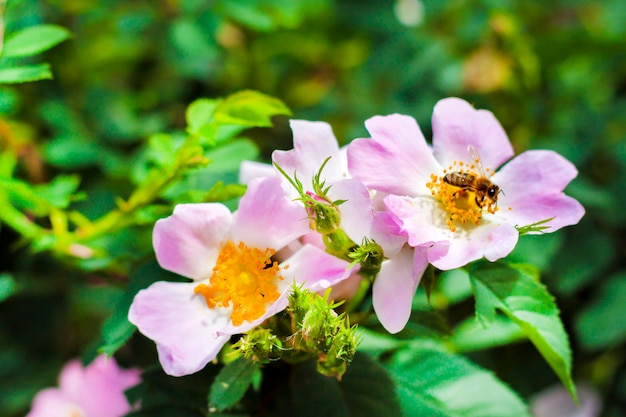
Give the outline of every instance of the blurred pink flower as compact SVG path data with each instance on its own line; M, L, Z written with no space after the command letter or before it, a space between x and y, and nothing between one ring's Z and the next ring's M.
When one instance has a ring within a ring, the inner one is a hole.
M555 231L565 226L578 223L584 213L582 205L562 192L566 185L577 175L577 171L571 163L553 151L537 150L524 152L496 171L504 163L514 155L513 149L502 127L490 111L475 109L465 101L457 98L448 98L438 102L434 109L432 120L433 134L433 145L431 150L414 118L402 115L376 116L366 121L366 126L372 138L355 140L348 146L348 164L351 175L372 189L389 194L384 200L385 206L400 228L407 233L409 246L424 248L427 260L437 268L447 270L457 268L482 257L494 261L507 255L515 248L519 235L518 228L548 220L542 233ZM482 177L482 170L485 174L481 193L477 191L477 179ZM457 187L463 181L474 186Z
M531 411L535 417L598 417L602 409L602 401L600 396L596 389L584 383L577 386L579 405L575 405L568 391L562 385L552 386L540 392L530 399L530 407Z
M129 319L142 333L156 342L160 362L166 373L175 376L187 375L198 371L214 358L231 335L245 332L287 307L290 287L294 281L314 291L329 287L348 277L348 262L338 259L311 245L304 245L279 263L271 258L276 252L310 231L305 209L284 195L279 178L265 178L251 181L236 213L231 213L224 205L214 203L177 205L172 216L156 222L153 237L153 243L158 261L163 268L195 280L189 283L171 282L156 282L136 295L129 312Z
M32 407L27 417L120 417L132 410L124 395L124 391L140 382L140 369L120 369L114 359L101 354L93 362L84 368L79 360L72 360L62 369L59 379L59 388L48 388L39 392L33 400Z

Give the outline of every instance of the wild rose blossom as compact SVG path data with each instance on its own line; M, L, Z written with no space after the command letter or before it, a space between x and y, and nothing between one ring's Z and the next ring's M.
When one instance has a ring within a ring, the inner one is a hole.
M347 277L347 262L329 255L315 246L304 245L279 264L271 258L276 252L310 230L303 207L285 197L278 178L266 178L252 181L236 212L232 214L225 205L214 203L177 205L172 216L156 222L153 237L153 243L158 262L163 268L195 280L189 283L157 282L136 295L129 312L129 319L142 333L156 342L159 359L166 373L175 376L187 375L198 371L214 358L231 335L245 332L287 307L289 290L294 281L312 290L319 290L333 285Z
M535 150L525 152L500 167L515 154L504 130L491 112L475 109L465 101L457 98L448 98L438 102L434 109L432 120L433 144L431 150L414 118L402 115L377 116L365 121L372 138L355 140L348 146L348 164L350 173L370 188L389 194L384 200L387 210L397 223L408 235L408 242L411 246L425 248L427 260L439 269L447 270L456 268L483 257L493 262L507 255L515 248L519 235L518 227L532 226L540 222L544 229L530 229L531 233L555 231L565 226L577 223L584 213L583 207L575 200L562 192L566 185L577 175L577 171L571 163L553 151ZM447 182L446 175L453 172L464 176L468 182L481 177L481 165L489 182L498 186L491 195L479 192L473 187L458 187ZM479 162L474 155L479 155Z
M341 217L339 226L355 244L362 244L364 237L375 241L383 250L385 258L373 284L373 305L380 322L388 331L395 333L403 329L410 316L412 299L427 264L424 250L416 251L405 245L406 239L386 212L375 210L369 191L361 182L351 178L347 168L346 148L340 148L329 124L322 122L314 122L299 120L291 120L290 124L293 134L294 148L286 151L277 150L272 153L272 160L287 174L298 178L307 193L313 194L312 180L325 163L321 178L329 188L327 198L332 201L341 200L345 202L338 206ZM251 163L243 164L240 177L244 182L255 176L273 175L282 177L284 190L295 199L299 197L292 184L276 171L272 173L266 165ZM353 291L357 280L353 277L338 285L348 284ZM318 247L324 247L320 239L312 238L309 233L305 240L318 242ZM341 293L344 289L340 287L336 293ZM356 268L352 274L359 273Z
M34 398L31 410L26 417L120 417L131 411L131 407L124 395L124 391L140 382L140 369L120 369L114 359L101 355L84 368L79 360L73 360L66 364L59 375L59 388L48 388L41 391Z

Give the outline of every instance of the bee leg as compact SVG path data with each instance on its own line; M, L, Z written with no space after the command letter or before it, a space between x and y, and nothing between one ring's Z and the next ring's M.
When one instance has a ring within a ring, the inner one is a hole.
M465 188L460 188L460 189L456 191L452 194L453 198L457 198L466 191Z

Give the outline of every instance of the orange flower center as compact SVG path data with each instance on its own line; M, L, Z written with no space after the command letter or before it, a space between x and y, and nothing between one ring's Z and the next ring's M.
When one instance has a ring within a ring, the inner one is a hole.
M486 208L489 213L495 213L498 209L493 202L485 197L483 188L478 181L489 181L475 172L476 166L465 164L461 162L455 162L445 170L443 178L435 174L431 174L431 181L426 183L432 194L442 205L446 213L446 224L452 232L456 231L459 224L463 225L471 223L475 225L479 225L482 217L482 209Z
M280 295L276 281L284 279L279 275L278 263L270 259L275 251L271 249L262 250L248 247L242 241L236 246L232 241L228 241L221 250L208 285L201 283L194 288L194 292L203 296L209 308L222 307L232 307L231 319L234 325L241 325L244 320L252 321L262 316L266 312L266 307L278 299Z

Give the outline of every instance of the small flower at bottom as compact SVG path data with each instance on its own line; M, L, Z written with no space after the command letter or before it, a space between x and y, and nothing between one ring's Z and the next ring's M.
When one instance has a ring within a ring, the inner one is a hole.
M163 268L193 279L192 283L156 282L136 295L129 312L129 319L145 335L155 341L161 364L166 373L176 376L191 374L201 369L218 354L231 335L246 332L286 307L290 286L294 281L314 290L325 288L348 277L348 262L337 259L310 245L304 246L280 263L272 258L275 253L310 230L304 209L284 196L279 178L265 178L252 181L236 212L232 213L223 205L215 203L178 205L171 217L159 220L155 226L153 240L157 260Z
M433 146L431 151L414 119L403 115L377 116L366 121L366 126L373 138L354 140L347 149L350 173L371 188L389 194L384 200L385 206L400 228L407 233L409 245L424 250L428 261L439 269L447 270L456 268L483 257L492 262L507 255L514 249L520 233L552 232L564 226L576 224L584 213L583 207L574 199L565 195L562 190L577 174L575 167L556 152L536 150L524 152L497 170L504 163L513 156L513 149L502 127L490 111L474 109L469 103L457 98L448 98L437 103L433 113Z
M124 391L140 382L140 371L136 369L120 369L114 359L101 355L84 368L79 360L71 360L62 370L59 377L59 388L46 388L37 394L33 401L31 410L26 417L121 417L133 409L124 396Z

